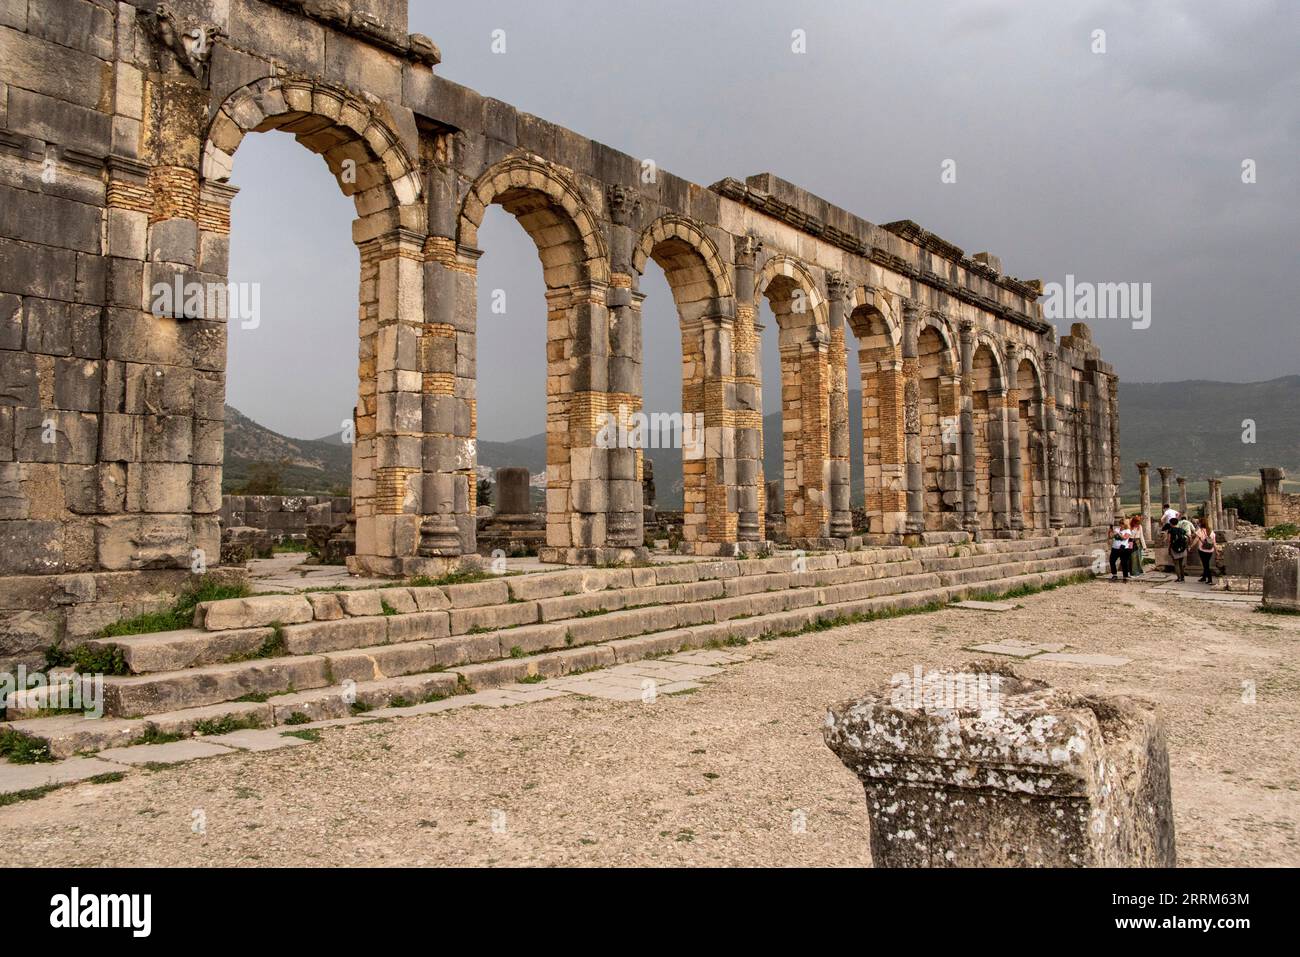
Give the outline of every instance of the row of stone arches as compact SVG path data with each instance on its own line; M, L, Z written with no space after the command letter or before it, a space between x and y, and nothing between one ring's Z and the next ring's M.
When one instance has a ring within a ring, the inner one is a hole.
M824 293L812 268L780 252L742 269L739 249L733 266L705 226L671 213L640 225L636 197L610 187L601 212L562 168L529 153L507 155L463 188L452 168L429 162L418 169L383 108L307 79L265 78L231 94L212 118L203 147L201 188L226 182L238 144L247 133L282 129L322 157L358 210L353 232L360 253L359 378L353 470L358 553L377 557L373 571L403 570L402 558L457 555L473 537L477 378L474 315L478 230L488 206L499 205L517 220L536 245L547 290L547 539L558 549L640 546L639 452L597 447L602 418L641 411L642 387L639 280L651 260L663 270L676 305L682 340L682 414L701 421L702 453L684 465L684 539L697 545L763 538L762 442L755 303L765 298L778 325L782 391L784 510L791 538L813 539L853 532L848 520L847 394L845 324L856 338L861 372L864 484L868 534L968 527L974 513L985 530L1046 526L1042 372L1028 351L1009 379L1007 358L989 336L977 335L968 370L948 322L934 314L920 320L915 355L908 356L901 302L882 291L858 286L847 299ZM949 424L969 412L974 449L958 448ZM920 419L910 431L905 420L909 375L918 386ZM961 464L976 459L973 502ZM1007 470L1023 468L1028 480L1011 483ZM1013 500L1012 485L1032 490L1027 498ZM908 431L918 434L916 455L910 453ZM1029 427L1009 428L1009 412ZM919 493L923 528L914 527Z

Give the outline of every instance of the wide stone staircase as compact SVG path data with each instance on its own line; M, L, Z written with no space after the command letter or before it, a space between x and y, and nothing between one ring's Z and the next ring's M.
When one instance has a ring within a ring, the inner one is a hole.
M394 584L345 590L251 596L198 605L193 629L92 640L88 644L123 663L130 674L103 676L104 716L91 720L78 713L50 713L53 686L9 694L5 726L47 743L53 756L62 757L175 735L303 723L353 715L381 707L402 707L521 681L534 681L693 648L723 646L1063 581L1087 572L1105 532L1073 529L1037 538L915 547L875 547L849 552L815 554L779 553L769 558L675 561L628 568L580 568L507 575L469 583L422 587ZM62 669L51 680L84 683L94 678Z

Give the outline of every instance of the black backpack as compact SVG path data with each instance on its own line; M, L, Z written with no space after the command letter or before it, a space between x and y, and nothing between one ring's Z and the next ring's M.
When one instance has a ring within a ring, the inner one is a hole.
M1185 530L1176 524L1170 528L1170 552L1182 552L1187 550L1188 540Z

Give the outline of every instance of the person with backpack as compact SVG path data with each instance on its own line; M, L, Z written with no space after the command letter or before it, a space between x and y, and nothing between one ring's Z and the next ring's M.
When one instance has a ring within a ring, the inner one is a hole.
M1193 531L1191 524L1185 517L1180 516L1175 513L1175 517L1166 525L1166 530L1169 536L1169 553L1175 569L1177 582L1185 582L1185 564Z
M1117 581L1117 563L1123 574L1123 580L1126 584L1129 580L1131 567L1132 545L1131 533L1126 522L1121 517L1112 529L1111 549L1109 559L1112 583Z
M1201 516L1199 520L1199 527L1196 531L1196 537L1197 551L1203 565L1203 576L1197 580L1213 586L1213 581L1211 561L1215 558L1217 540L1207 516Z

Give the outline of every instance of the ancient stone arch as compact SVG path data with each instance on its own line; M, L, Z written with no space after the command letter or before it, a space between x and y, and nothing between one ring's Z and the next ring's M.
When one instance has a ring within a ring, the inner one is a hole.
M683 216L667 215L659 217L643 230L634 249L631 264L636 276L642 276L648 259L657 263L663 270L678 312L682 347L683 538L690 543L736 539L737 509L727 507L727 487L719 463L730 456L719 444L726 441L723 390L734 376L731 338L733 285L715 244L697 223ZM640 321L640 299L635 302L636 322Z
M547 289L546 361L547 365L547 544L556 550L589 549L605 545L609 533L604 483L608 476L608 448L601 448L601 430L607 416L618 416L619 405L593 376L593 366L609 354L609 326L606 296L610 275L608 247L596 218L578 190L560 170L536 155L511 155L485 171L469 188L457 216L460 267L472 278L475 272L477 233L487 207L496 203L515 217L536 245ZM476 444L470 443L468 461L463 466L472 515L475 503ZM465 314L458 324L464 329L462 349L473 353L476 315ZM477 440L476 380L467 383L473 439Z
M465 247L476 247L478 230L488 205L498 204L514 215L537 244L549 288L557 288L581 281L609 283L609 253L597 220L578 190L556 166L535 155L522 154L508 157L490 168L479 177L464 198L458 219L458 242Z
M961 463L963 459L961 446L962 384L952 330L945 318L931 314L920 319L917 343L919 394L918 407L922 485L924 505L924 528L935 531L956 531L961 527L963 512Z
M831 514L830 447L830 395L833 387L830 357L832 345L826 301L808 267L791 256L780 254L770 257L756 276L755 296L764 296L770 304L778 326L782 384L783 490L786 532L791 541L828 538Z
M1008 509L1006 437L1006 402L1007 398L1005 365L998 342L991 336L981 333L976 336L972 365L972 385L973 431L975 442L974 472L980 528L989 531L1005 527Z
M901 323L889 298L878 291L863 286L854 291L848 323L857 341L859 356L863 442L863 478L866 531L875 534L902 534L906 519L906 466L904 422L905 375L903 371Z
M0 614L0 661L9 661L191 582L192 569L220 563L226 314L154 309L146 294L162 281L226 285L233 155L249 131L284 130L321 155L358 210L352 233L362 259L353 489L357 571L385 575L444 574L475 553L477 231L486 207L497 202L518 217L537 245L548 287L547 559L579 564L644 559L637 454L598 442L601 421L642 401L638 275L649 257L665 266L685 327L693 405L705 414L703 477L693 489L685 550L698 555L754 554L765 549L756 299L766 295L779 318L785 403L785 505L791 537L839 548L853 537L847 514L846 320L871 364L863 395L875 397L864 465L878 494L865 534L872 543L958 542L985 529L1016 536L1030 498L1035 528L1081 526L1110 518L1119 481L1117 379L1082 323L1058 339L1039 303L1041 283L1015 279L910 221L873 224L767 172L699 187L661 168L649 183L642 161L444 78L433 42L408 31L406 0L85 3L87 29L47 32L66 12L62 0L25 0L17 17L0 17L0 151L9 173L0 194L0 572L0 588L33 598ZM975 493L975 329L1031 355L1041 383L1041 417L1010 351L1000 355L1006 501L981 505ZM1019 500L1027 455L1041 431L1045 478Z
M382 106L316 79L270 76L235 89L219 104L207 129L200 168L200 193L209 195L209 208L222 205L220 217L200 209L201 242L225 242L234 191L223 188L232 174L235 154L245 135L276 130L293 135L300 144L323 157L344 194L353 198L359 216L352 232L360 253L358 380L352 452L352 498L359 567L369 571L393 571L391 562L371 560L376 554L385 556L415 549L422 506L416 440L407 432L419 429L421 395L414 379L401 377L400 343L414 335L422 312L423 278L411 261L418 258L425 217L422 186L406 148L383 115ZM220 473L200 479L206 482L220 484Z
M1040 360L1032 350L1026 350L1020 360L1016 375L1015 403L1018 408L1018 435L1020 451L1020 481L1021 511L1024 528L1037 530L1048 529L1047 448L1045 429L1046 413L1044 383Z

